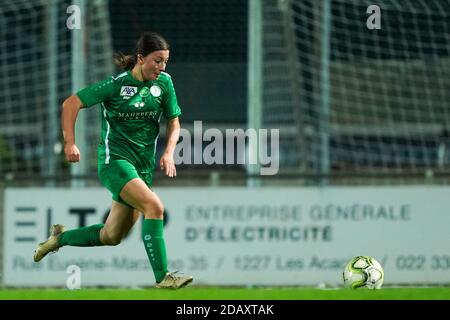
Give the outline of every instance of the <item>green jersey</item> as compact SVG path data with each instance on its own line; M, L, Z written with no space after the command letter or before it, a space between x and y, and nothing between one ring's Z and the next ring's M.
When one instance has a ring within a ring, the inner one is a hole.
M101 141L98 148L98 164L108 164L115 159L123 159L129 161L141 172L152 172L155 164L155 154L157 138L159 133L159 122L162 114L167 119L178 117L181 113L177 100L172 80L169 74L162 72L156 80L145 82L138 81L131 75L131 71L127 71L94 84L81 90L77 94L83 104L83 107L89 107L98 103L102 103L102 120Z

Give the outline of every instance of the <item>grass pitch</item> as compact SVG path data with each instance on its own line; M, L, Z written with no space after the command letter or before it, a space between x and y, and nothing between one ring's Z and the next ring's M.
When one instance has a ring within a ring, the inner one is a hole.
M146 289L82 289L78 290L58 289L14 289L0 290L0 300L7 300L450 300L450 287L428 288L383 288L379 290L372 290L362 289L358 290L344 289L289 288L247 288L199 287L194 286L176 290Z

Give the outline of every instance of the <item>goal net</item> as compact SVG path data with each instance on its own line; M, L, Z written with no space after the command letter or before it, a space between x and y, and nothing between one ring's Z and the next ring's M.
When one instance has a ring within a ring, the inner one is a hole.
M435 176L448 171L450 159L450 3L445 0L392 1L388 0L377 1L378 13L371 6L374 1L356 0L270 0L262 2L263 68L263 99L262 114L264 127L280 127L280 170L323 176L341 175L372 175L401 176L404 182L407 176L433 172Z
M0 89L0 174L7 178L14 179L21 175L29 177L34 176L37 182L41 176L68 176L71 171L63 159L60 123L60 109L63 101L76 90L73 85L74 77L77 73L84 75L84 82L89 83L102 79L113 72L111 34L107 6L107 1L101 0L92 1L40 0L29 1L25 0L2 0L0 4L0 71L2 75ZM96 142L87 145L83 156L86 162L86 173L96 172L96 150L100 121L98 110L85 110L89 125L85 126L85 139ZM84 3L80 13L85 22L80 29L70 29L67 22L74 12L67 8L77 3ZM78 52L74 52L73 36L76 31L84 34L84 47ZM78 65L73 64L74 56L81 56L86 63Z

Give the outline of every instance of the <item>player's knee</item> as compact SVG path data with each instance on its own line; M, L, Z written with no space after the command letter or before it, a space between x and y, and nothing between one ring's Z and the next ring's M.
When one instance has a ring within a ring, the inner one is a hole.
M144 206L144 210L145 218L150 219L162 219L163 217L164 207L161 201L159 200L149 200L145 202Z
M104 245L113 246L115 246L121 243L122 238L122 234L118 232L109 232L105 234L104 235L102 239L101 239Z
M106 241L108 242L107 245L112 246L116 246L120 244L122 239L121 237L112 237L114 238L110 238Z

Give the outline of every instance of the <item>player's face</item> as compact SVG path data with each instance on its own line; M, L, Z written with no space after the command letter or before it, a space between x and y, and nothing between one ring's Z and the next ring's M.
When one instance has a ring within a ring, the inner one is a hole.
M139 62L141 65L142 74L145 81L156 80L161 72L165 70L169 57L169 50L159 50L151 53L144 57L139 55Z

